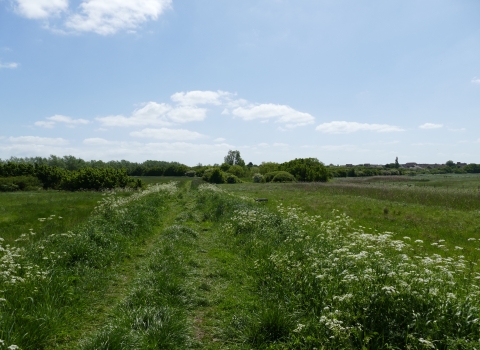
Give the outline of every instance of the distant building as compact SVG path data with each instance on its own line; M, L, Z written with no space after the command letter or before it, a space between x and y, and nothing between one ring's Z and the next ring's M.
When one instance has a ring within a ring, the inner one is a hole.
M415 162L407 162L407 163L403 165L406 168L413 168L417 166L417 163Z

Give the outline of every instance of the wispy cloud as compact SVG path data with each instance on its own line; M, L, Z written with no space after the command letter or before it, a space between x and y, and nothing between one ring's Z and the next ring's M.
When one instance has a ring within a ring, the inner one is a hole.
M193 121L201 121L205 119L207 110L203 108L199 108L195 106L185 106L173 107L164 103L148 102L145 106L134 111L130 117L126 117L122 115L118 115L96 118L102 125L107 126L129 127L132 126L169 126L175 123L185 123Z
M236 116L248 121L257 119L264 121L271 119L275 120L275 122L285 124L286 127L291 127L303 126L314 123L315 118L311 115L307 113L297 111L289 106L269 103L269 104L250 105L245 107L237 107L230 112L235 116Z
M480 78L474 77L471 81L472 83L476 84L480 84Z
M334 134L346 134L361 131L386 132L400 132L405 130L400 127L386 124L373 124L353 122L341 121L332 121L332 122L320 124L315 130L319 131L323 133Z
M66 145L70 142L62 138L49 138L34 136L20 136L18 137L9 137L8 140L12 143L18 144L41 145L48 145L59 146Z
M0 62L0 69L13 69L18 68L19 64L14 62L6 63L4 63Z
M435 129L442 128L443 126L443 124L426 123L419 126L420 129Z
M90 121L89 120L78 118L80 119L75 119L71 117L67 116L59 115L53 115L55 116L48 117L47 116L46 121L38 121L34 123L35 126L47 128L52 128L58 123L64 124L66 126L72 128L79 125L85 125L90 123Z
M171 96L171 100L181 105L198 105L205 104L220 105L228 98L234 94L219 90L217 91L198 91L180 92L176 93Z
M179 140L183 141L200 139L201 138L205 138L206 136L196 132L183 129L175 129L163 128L157 129L147 128L140 131L131 132L130 135L134 137L149 138L164 140Z

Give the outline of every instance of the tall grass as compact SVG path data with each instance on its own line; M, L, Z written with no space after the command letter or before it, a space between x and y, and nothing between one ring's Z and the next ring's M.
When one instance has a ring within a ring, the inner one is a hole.
M23 247L17 247L7 244L0 246L0 313L0 339L7 345L15 345L25 349L41 349L53 346L64 341L77 330L77 322L89 312L89 302L94 295L102 292L108 280L109 268L125 257L131 244L151 233L159 219L159 207L176 189L174 184L153 186L142 192L138 192L128 197L117 196L114 192L105 196L92 215L86 222L68 232L51 234L39 239L31 239L32 234L24 236Z
M232 249L243 255L256 282L256 292L261 301L255 314L242 314L244 321L231 324L237 331L237 341L244 341L257 348L302 349L407 349L478 349L480 345L480 274L473 269L473 262L466 261L462 255L455 258L443 257L439 254L427 254L420 240L413 241L407 237L401 240L392 239L392 232L376 232L357 225L346 215L334 211L332 220L324 221L319 217L308 215L298 208L279 206L274 212L249 201L234 199L229 195L206 188L200 191L199 207L205 209L217 207L208 218L224 225L222 230L231 242ZM435 242L439 253L445 242ZM480 247L478 240L471 240L471 244Z

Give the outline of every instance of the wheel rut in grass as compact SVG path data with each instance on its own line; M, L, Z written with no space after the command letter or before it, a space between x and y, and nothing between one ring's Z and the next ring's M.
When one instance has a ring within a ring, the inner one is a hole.
M154 233L132 245L122 262L118 264L109 271L105 271L105 276L108 280L108 286L100 291L94 291L95 295L91 299L88 312L82 316L81 322L78 324L76 332L60 343L55 344L52 348L72 349L78 347L81 341L97 331L112 317L112 313L115 308L127 295L136 277L137 273L148 261L150 254L154 250L163 230L174 223L175 218L182 209L179 205L177 199L170 199L159 208L163 213Z

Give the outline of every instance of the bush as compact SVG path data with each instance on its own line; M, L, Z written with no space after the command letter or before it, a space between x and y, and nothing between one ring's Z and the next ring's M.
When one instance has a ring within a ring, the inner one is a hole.
M289 182L296 181L295 177L291 174L289 172L283 171L274 171L276 172L271 172L264 175L264 181L267 182ZM278 180L274 181L274 178L278 175L281 175L276 179Z
M99 190L103 189L124 188L131 184L135 185L131 187L138 186L138 180L136 181L128 176L125 169L118 169L106 168L102 169L88 168L84 168L65 175L61 184L61 189L73 191L82 190Z
M273 177L272 182L296 182L296 181L295 177L291 174L287 172L284 171L280 171Z
M242 183L242 181L236 176L232 174L229 174L226 178L226 182L230 184L238 183Z
M205 170L203 177L202 176L203 180L210 183L221 184L226 182L226 178L225 173L222 172L220 168L213 168Z
M265 182L265 180L263 175L259 173L255 173L252 178L254 183L258 183Z
M229 167L227 172L236 176L237 177L242 177L244 174L244 170L241 166L237 165L233 165Z
M0 192L26 191L32 190L36 190L42 187L42 183L34 176L16 176L12 177L0 178Z
M192 170L188 171L185 173L185 176L190 177L195 177L196 173L196 171Z

